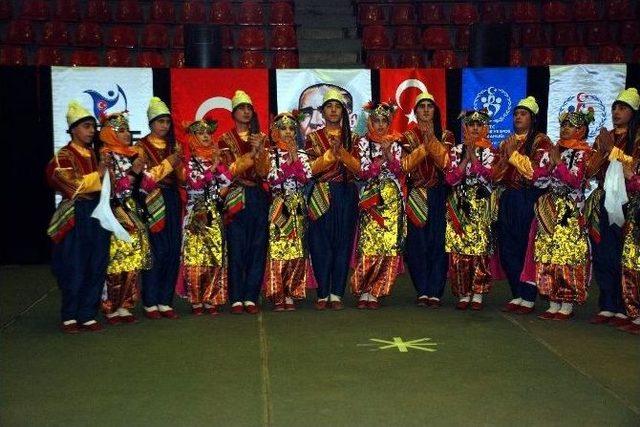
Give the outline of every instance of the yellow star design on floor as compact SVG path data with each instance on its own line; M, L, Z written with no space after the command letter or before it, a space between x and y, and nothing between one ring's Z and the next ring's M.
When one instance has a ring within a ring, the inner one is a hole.
M423 338L407 341L403 341L402 337L393 337L392 341L374 338L370 338L369 341L385 345L379 346L375 344L357 344L360 346L377 346L378 350L383 350L397 348L399 352L407 353L410 349L419 350L429 352L434 352L438 350L432 347L438 346L438 343L430 342L431 338Z

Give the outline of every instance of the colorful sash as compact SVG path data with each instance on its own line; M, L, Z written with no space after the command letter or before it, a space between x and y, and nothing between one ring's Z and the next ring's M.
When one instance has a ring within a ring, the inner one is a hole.
M289 238L295 238L295 212L291 212L287 215L284 197L280 196L275 196L270 207L269 217L269 221L275 225L280 230L280 234Z
M308 213L311 220L315 221L318 219L328 211L330 206L330 191L328 182L317 182L314 187L308 202Z
M557 221L557 212L553 197L548 193L540 197L535 204L534 208L538 223L544 232L550 235L554 233Z
M457 194L455 191L453 191L447 201L447 214L451 225L456 234L460 235L464 235L462 224L463 213L461 211Z
M148 225L150 232L155 233L162 231L164 229L166 220L166 208L163 196L160 188L155 188L145 197L145 202L149 216Z
M225 224L229 224L233 219L245 206L245 196L244 187L241 185L234 185L229 192L226 197L224 203L224 220Z
M74 200L65 200L61 202L51 218L47 231L48 236L56 243L60 243L68 233L72 230L75 225L75 204Z
M599 187L593 191L585 203L584 212L584 216L588 229L589 234L596 244L599 244L601 240L600 221L600 206L602 198L605 193L603 189Z
M409 220L417 227L421 228L425 226L428 218L428 193L426 188L422 187L411 188L409 193L406 210Z
M381 227L385 227L383 216L378 211L377 207L381 202L381 196L378 188L378 184L374 183L363 188L360 195L359 205L359 209L370 215L372 219L376 221Z

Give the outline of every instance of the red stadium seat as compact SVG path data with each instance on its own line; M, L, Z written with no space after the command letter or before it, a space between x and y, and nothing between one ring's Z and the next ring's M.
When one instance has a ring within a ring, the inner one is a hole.
M235 22L235 20L232 9L231 2L227 1L215 1L211 6L210 18L210 22L215 24L222 25L233 25Z
M267 68L265 56L263 52L253 51L242 51L240 57L239 68Z
M424 32L422 37L423 45L425 49L451 49L451 40L448 28L442 27L428 27Z
M105 43L106 46L116 48L134 48L137 44L137 35L134 27L126 26L122 25L112 26L108 34Z
M292 5L288 2L280 1L274 3L270 6L269 21L270 25L291 25L295 24L294 14ZM278 68L298 68L296 67L275 67Z
M83 22L78 25L76 32L76 39L75 43L77 46L88 47L97 47L102 45L102 31L99 24L94 22Z
M360 25L378 25L386 23L386 19L385 12L384 8L380 5L374 4L358 4L358 20Z
M620 46L611 45L607 46L601 46L598 51L598 62L603 63L622 63L626 62L626 56L624 50Z
M36 58L35 65L40 66L58 66L65 65L66 63L64 54L61 49L57 48L47 47L39 47L36 53Z
M11 0L0 0L0 21L6 21L11 19L13 15L13 4Z
M431 66L439 68L454 68L458 65L456 56L454 51L450 50L439 50L435 51L431 62Z
M142 67L161 68L166 68L167 66L165 58L160 52L154 51L144 51L139 53L138 58L138 66Z
M181 22L186 23L205 23L206 19L205 8L205 3L201 0L187 0L183 3L182 10L182 17Z
M75 66L100 66L100 58L97 52L93 50L77 50L72 53L70 60L70 65Z
M387 36L385 27L380 25L375 25L373 26L368 26L363 29L363 38L362 36L364 50L368 50L372 49L382 50L389 49L391 46L389 38Z
M556 24L554 28L554 46L575 46L582 45L582 41L579 33L578 32L578 26L573 23L568 23L564 24Z
M87 12L85 20L89 21L98 22L111 22L112 20L111 10L109 4L107 0L88 0L87 5Z
M565 49L563 60L564 64L587 64L592 62L591 55L589 49L583 46L573 46Z
M441 4L421 3L419 11L420 23L425 24L445 25L449 22L444 10L443 6Z
M70 38L68 29L66 23L62 22L46 22L43 27L41 44L51 46L65 46L69 44Z
M600 19L598 9L598 5L596 0L574 0L571 8L573 12L574 18L575 21L582 22L596 21Z
M270 45L271 49L293 49L297 48L297 39L295 30L295 26L274 26L271 30L271 38Z
M471 26L464 26L466 27L461 27L457 29L456 34L456 49L468 49L470 41L470 36Z
M410 25L416 23L416 14L415 7L411 4L399 4L393 6L391 12L391 23L394 25Z
M299 68L299 60L297 52L293 51L276 51L273 56L273 68L280 68L278 69L287 68Z
M510 66L515 67L519 67L524 65L525 64L523 58L522 51L519 49L511 49L510 52L510 58L509 62Z
M140 44L141 48L169 48L169 36L168 29L166 26L159 24L150 24L145 26L142 32Z
M609 19L612 20L623 20L634 19L636 15L636 11L635 8L637 8L638 4L637 0L632 1L626 0L608 0L605 6L605 10L607 10Z
M178 51L172 51L171 53L170 62L170 66L173 68L182 68L186 65L185 64L184 52L181 50Z
M248 50L260 50L265 49L266 45L265 40L265 35L263 29L260 27L246 27L241 29L239 33L239 37L237 45L238 48ZM244 67L247 68L254 68L252 67Z
M451 18L454 24L459 25L469 25L473 23L478 21L478 12L475 7L472 3L458 3L453 5L452 11Z
M150 17L149 21L155 23L173 23L176 21L175 12L173 1L169 0L154 0L151 5L150 10Z
M184 27L181 25L179 25L174 27L174 35L172 41L172 47L176 49L180 49L184 47Z
M256 1L246 1L243 2L238 14L237 23L240 25L262 25L264 21L263 7L261 3Z
M392 55L388 52L366 52L366 66L371 69L390 68L394 67Z
M587 27L587 45L598 46L607 45L615 42L612 37L610 32L608 23L594 23Z
M530 55L529 66L546 66L550 65L554 63L554 54L553 49L549 48L534 48L530 50Z
M521 31L521 35L522 45L526 47L541 47L550 45L550 41L548 36L543 26L539 24L527 24L522 27Z
M420 35L420 31L418 26L402 26L396 28L395 33L395 49L421 49Z
M626 45L640 45L640 24L636 21L625 21L620 23L620 40L621 44Z
M6 43L13 44L31 44L35 43L35 32L32 24L30 21L22 20L15 21L10 21L7 26L5 39Z
M535 1L519 1L513 5L511 17L512 21L518 23L531 23L540 21L538 6Z
M134 65L132 56L130 50L124 49L110 49L106 51L105 60L106 66L113 67L130 67Z
M505 22L505 14L504 5L499 2L488 2L480 4L480 12L482 21L488 23L501 23Z
M80 7L77 0L57 0L55 3L54 14L54 18L56 21L73 22L77 22L81 20Z
M563 1L557 0L546 1L543 5L542 12L544 21L549 22L567 22L571 21L571 11L568 4Z
M0 46L0 65L11 66L20 66L27 65L28 60L26 52L24 48L20 46L6 46Z
M50 16L49 6L47 2L43 0L23 0L23 4L21 13L19 17L23 19L36 20L48 20Z
M136 23L144 21L144 17L140 5L137 0L119 0L116 7L115 18L116 22Z
M423 56L421 52L413 51L409 51L405 52L402 52L399 57L398 64L398 68L424 68L424 63Z

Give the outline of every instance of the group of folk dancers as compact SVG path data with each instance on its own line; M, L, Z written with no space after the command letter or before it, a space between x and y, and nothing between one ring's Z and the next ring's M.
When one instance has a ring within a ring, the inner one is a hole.
M462 113L462 141L456 142L452 133L442 129L440 110L432 95L423 91L413 102L418 125L401 135L390 130L395 107L386 103L366 104L367 130L361 137L351 132L344 95L332 88L325 93L321 109L326 126L302 138L296 111L276 115L267 134L261 133L251 97L239 89L232 99L233 128L214 141L215 121L200 120L180 123L186 138L174 144L169 138L171 125L179 122L159 98L152 98L147 111L150 133L133 145L126 112L100 117L99 150L94 145L97 120L77 102L71 102L67 114L71 142L58 151L47 167L48 182L64 197L48 228L54 243L52 267L62 293L61 330L66 333L103 330L96 313L100 307L108 324L137 322L132 311L141 295L144 315L149 319L179 318L173 307L174 290L190 301L192 314L218 316L228 303L232 314L258 313L261 292L277 311L292 311L311 286L317 289L316 310L343 309L343 297L351 268L350 287L360 309L378 309L406 264L416 291L418 306L439 308L448 277L459 310L480 310L492 284L492 258L498 257L514 296L502 310L524 315L532 313L537 294L549 302L540 319L567 320L573 316L574 305L584 304L592 272L600 291L600 310L590 322L611 325L635 334L640 334L640 136L638 130L640 98L635 88L623 90L612 106L613 130L601 130L593 147L585 143L594 111L573 109L560 115L560 139L555 144L538 129L538 104L532 96L520 101L512 114L515 132L495 148L489 140L489 117L485 110Z

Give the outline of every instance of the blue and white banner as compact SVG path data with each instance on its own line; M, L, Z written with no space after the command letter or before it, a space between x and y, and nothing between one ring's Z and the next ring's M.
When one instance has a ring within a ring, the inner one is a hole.
M149 101L153 94L153 74L151 68L125 68L63 67L52 67L52 111L53 115L54 151L67 144L70 139L67 130L66 114L69 101L76 100L93 113L98 120L102 112L108 113L128 110L131 130L139 133L133 137L140 137L148 132L148 123L146 113Z
M512 116L513 110L519 101L526 96L527 74L526 68L465 68L462 75L462 110L479 110L486 108L491 119L489 138L495 146L503 140L513 131L513 123Z
M595 120L589 127L588 143L592 143L602 126L612 128L611 112L610 108L620 91L625 90L626 74L627 68L626 64L586 64L577 65L550 66L550 76L547 123L547 133L551 140L555 142L559 139L559 114L564 111L587 110L593 107Z
M351 120L351 127L354 128L363 114L362 106L371 99L371 70L344 70L314 69L286 70L280 69L276 71L277 91L277 103L278 113L298 109L304 116L301 126L302 132L305 136L313 131L324 127L324 121L320 109L324 94L328 89L333 88L341 91L347 100L347 106Z

